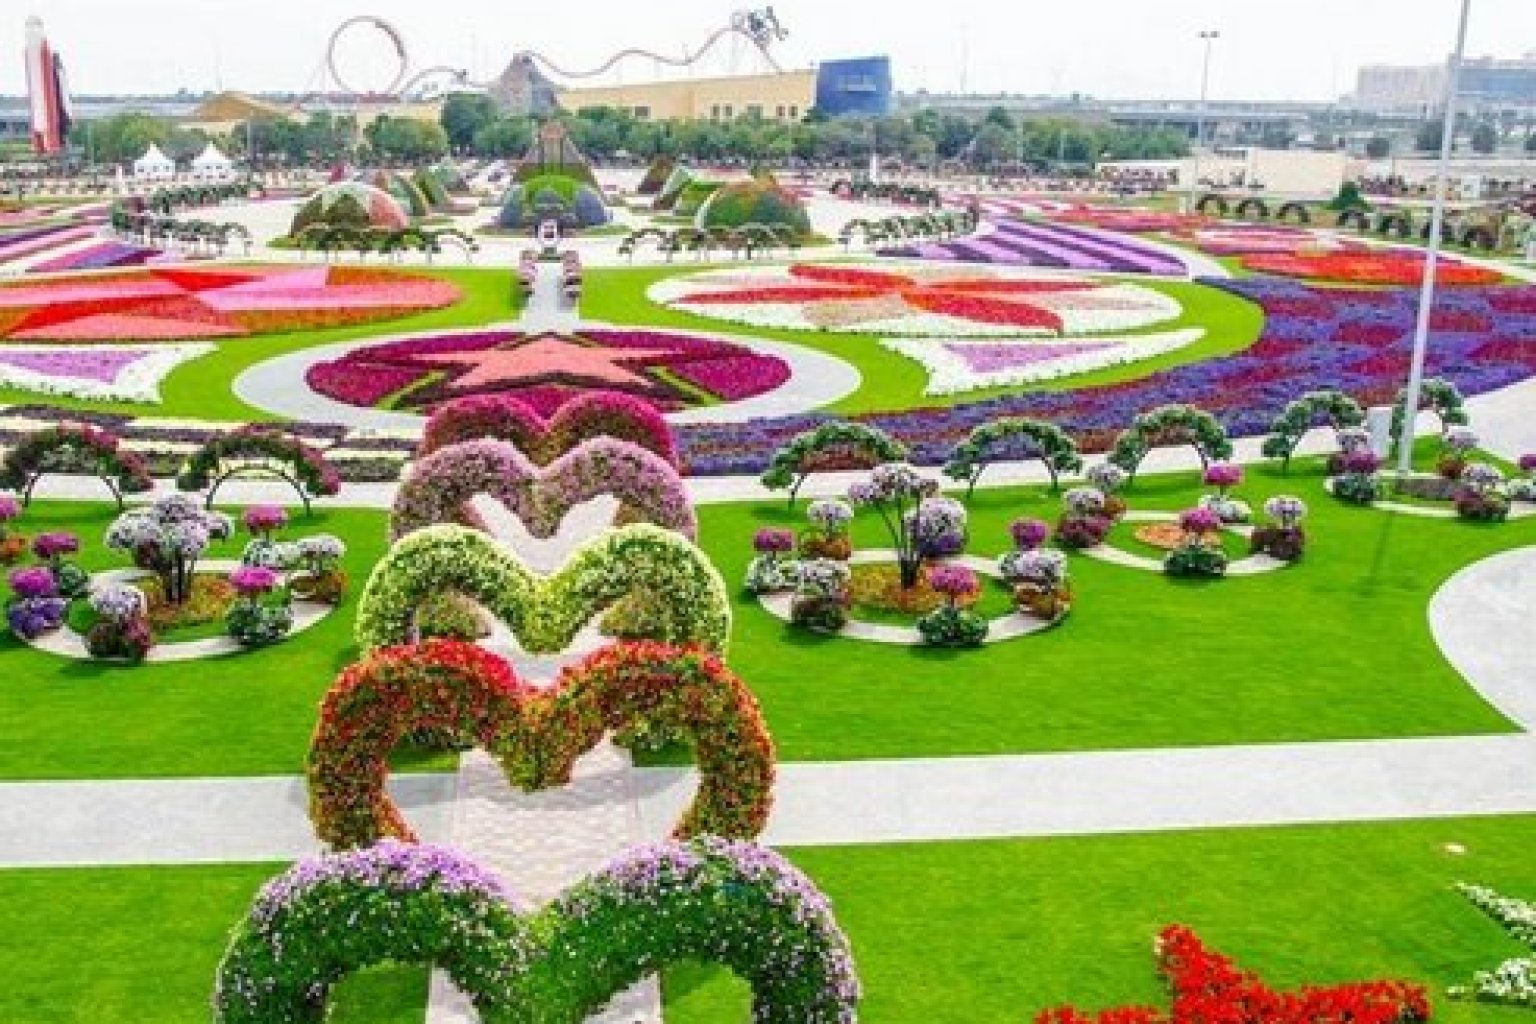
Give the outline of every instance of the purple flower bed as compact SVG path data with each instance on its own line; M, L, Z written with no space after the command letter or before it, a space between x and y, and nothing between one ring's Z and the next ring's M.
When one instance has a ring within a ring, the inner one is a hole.
M0 237L0 263L14 261L62 245L92 237L95 233L91 228L78 226L51 225L8 233Z
M854 418L887 431L911 448L914 463L940 465L973 428L1004 416L1029 416L1055 423L1074 436L1084 451L1105 450L1138 413L1162 404L1188 403L1210 410L1233 436L1262 436L1286 403L1307 390L1336 386L1365 404L1390 404L1406 379L1417 295L1416 289L1358 291L1318 288L1274 278L1204 281L1265 306L1268 320L1255 346L1225 357L1170 369L1139 380L1069 392L1025 392L948 408L865 415ZM1426 373L1451 379L1468 396L1496 389L1536 375L1536 287L1488 287L1441 292L1435 315ZM797 434L834 418L817 413L739 424L689 425L676 432L686 470L693 475L756 473L766 467L773 451Z
M90 270L142 265L161 254L161 250L114 241L109 241L37 263L30 268L29 273L44 273L77 270Z
M980 263L1179 276L1188 273L1183 261L1174 256L1131 239L1059 224L1012 220L994 222L995 230L987 234L948 242L932 242L881 250L878 255L939 261Z

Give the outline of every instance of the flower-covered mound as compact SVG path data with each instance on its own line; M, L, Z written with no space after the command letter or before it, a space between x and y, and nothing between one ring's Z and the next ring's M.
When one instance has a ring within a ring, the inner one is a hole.
M297 236L310 226L321 225L334 227L402 229L410 225L410 217L395 197L380 188L362 182L346 181L328 184L315 193L296 212L290 228L290 235Z
M574 334L532 334L503 330L448 334L368 346L310 368L305 381L318 393L351 405L430 411L445 402L469 395L510 393L542 415L549 415L574 397L593 390L626 392L667 411L724 401L736 401L768 392L788 381L791 370L783 360L758 354L725 340L657 331L584 329Z
M1364 405L1392 405L1409 371L1417 296L1413 289L1341 290L1270 278L1204 281L1260 304L1267 315L1264 330L1255 346L1226 356L1167 369L1138 380L1070 391L1021 393L944 408L860 416L858 422L880 428L911 447L913 462L940 465L973 428L1005 416L1026 416L1051 422L1068 431L1085 451L1104 451L1139 413L1170 403L1194 404L1215 414L1232 437L1264 435L1287 404L1308 391L1337 387ZM1428 350L1427 376L1448 378L1467 396L1490 391L1536 376L1536 287L1459 288L1438 295ZM676 432L685 467L696 476L762 471L773 451L794 437L831 420L824 414L806 414L748 423L682 427Z
M1351 250L1331 253L1294 252L1290 253L1257 253L1245 256L1242 261L1245 268L1254 272L1354 284L1383 285L1417 285L1423 281L1425 258L1418 250ZM1503 277L1499 271L1443 257L1437 266L1436 279L1440 285L1496 285Z
M0 386L48 394L89 400L158 403L160 399L159 385L177 366L215 350L212 344L203 342L177 345L95 345L87 347L63 345L0 345Z
M929 242L881 250L880 255L943 262L976 263L1130 273L1183 277L1189 270L1178 256L1127 237L1062 224L1004 219L993 224L990 232L962 239L943 242Z
M145 341L237 337L261 333L307 330L387 320L452 304L460 299L460 289L447 282L392 270L333 267L220 266L216 268L159 268L100 276L59 279L0 287L0 337L18 341Z
M788 267L714 271L666 279L650 288L651 300L692 314L760 327L942 337L1042 335L1053 336L1125 331L1175 319L1183 312L1179 303L1162 293L1133 285L1105 284L1085 279L976 270L954 271L919 268L899 271L836 265L795 264Z
M357 971L388 963L441 966L471 1000L484 1024L583 1022L618 993L666 966L687 962L721 965L747 982L753 993L752 1019L760 1024L852 1024L861 993L850 950L827 899L809 879L776 853L745 843L706 838L684 845L670 844L633 849L532 915L521 914L501 880L451 850L393 844L301 862L264 886L235 932L218 970L213 999L215 1024L283 1024L326 1019L331 987Z
M987 388L1034 383L1136 362L1182 349L1200 339L1206 333L1198 328L1170 332L1094 339L1034 341L1030 340L888 339L882 342L885 348L919 362L930 373L925 395L949 395Z

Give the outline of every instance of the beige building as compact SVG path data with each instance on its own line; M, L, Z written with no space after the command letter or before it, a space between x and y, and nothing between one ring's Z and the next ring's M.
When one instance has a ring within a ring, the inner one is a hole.
M299 106L275 103L235 91L227 91L211 97L199 105L182 123L187 129L200 129L212 136L227 135L251 120L259 121L305 119L310 112L327 107L312 102ZM338 114L357 115L361 124L365 126L381 116L416 119L435 123L440 119L441 100L425 102L364 102L360 104L339 104L329 108Z
M728 120L753 114L768 120L797 121L804 117L815 103L818 73L815 69L767 74L672 80L620 86L561 89L557 99L564 109L574 111L596 107L624 108L640 119L661 120L673 119Z

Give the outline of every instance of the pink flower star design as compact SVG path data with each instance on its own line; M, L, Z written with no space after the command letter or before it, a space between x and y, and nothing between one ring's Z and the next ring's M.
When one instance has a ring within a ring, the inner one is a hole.
M416 356L414 361L459 368L466 371L455 378L451 385L456 391L508 385L547 383L556 381L580 385L606 385L629 390L648 390L657 387L653 380L623 364L648 364L673 354L669 349L595 347L577 344L563 338L545 335L512 347Z

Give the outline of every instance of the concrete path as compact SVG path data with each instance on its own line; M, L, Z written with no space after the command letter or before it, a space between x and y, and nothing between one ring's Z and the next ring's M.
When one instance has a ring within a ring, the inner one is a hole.
M764 839L777 846L923 841L1536 812L1536 736L1528 731L1506 735L780 765L774 812ZM0 866L205 862L284 859L314 852L300 781L292 778L0 784ZM1536 616L1536 546L1488 558L1454 576L1430 603L1429 624L1447 656L1479 691L1524 730L1536 729L1536 681L1523 640ZM691 769L650 768L633 771L639 837L660 840L688 801L696 782ZM442 836L449 826L455 793L452 777L394 779L407 814L427 835Z

